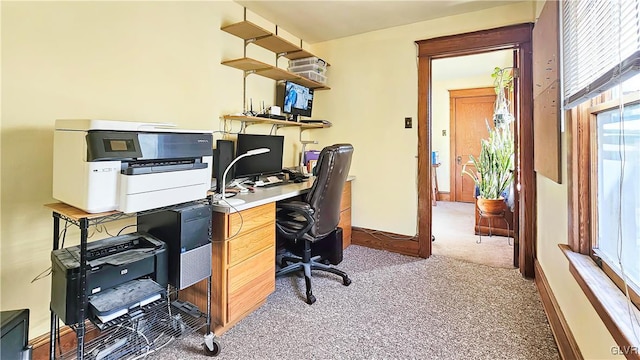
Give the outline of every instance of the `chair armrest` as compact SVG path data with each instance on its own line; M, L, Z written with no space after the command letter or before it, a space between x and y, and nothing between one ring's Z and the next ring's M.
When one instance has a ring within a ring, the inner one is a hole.
M299 213L309 212L313 215L313 211L308 203L300 201L291 201L287 202L278 203L277 208L285 210L292 211Z
M276 221L276 228L284 237L292 240L295 239L301 239L311 228L315 222L313 215L315 212L308 203L300 201L292 201L288 202L278 203L278 212L285 211L289 213L293 213L295 215L301 215L306 220L300 221L293 220L293 217L288 216L286 220L282 219L284 221ZM299 226L302 225L301 228L295 228L290 224L287 223L295 223Z

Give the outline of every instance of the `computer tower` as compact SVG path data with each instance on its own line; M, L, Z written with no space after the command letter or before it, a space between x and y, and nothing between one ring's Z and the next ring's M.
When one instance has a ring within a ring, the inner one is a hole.
M0 354L2 359L9 359L26 360L32 358L32 351L31 347L28 343L29 317L29 309L20 309L0 312Z
M217 140L216 145L216 149L214 149L214 160L213 175L216 179L216 184L220 184L225 170L228 166L235 158L234 153L234 142L229 140ZM234 171L233 167L228 173L225 180L228 184L234 177ZM216 185L216 191L221 193L221 186Z
M169 282L179 290L183 289L211 276L212 247L211 242L211 205L195 204L158 212L146 214L137 217L138 231L146 232L166 243L168 252Z

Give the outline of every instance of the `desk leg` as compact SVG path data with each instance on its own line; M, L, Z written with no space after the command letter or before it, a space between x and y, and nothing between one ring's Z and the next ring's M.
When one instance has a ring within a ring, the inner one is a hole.
M50 360L55 360L56 344L57 335L59 330L59 320L57 314L54 313L50 305L50 334L49 338L50 342ZM60 219L58 213L53 213L53 250L57 250L59 247L59 237Z
M87 306L86 283L86 258L87 244L89 221L85 218L80 219L81 240L80 245L80 276L78 297L79 295L78 303L79 307L78 312L77 341L77 359L84 359L84 348L85 326L85 319L86 317L85 310Z
M432 167L432 206L437 206L437 196L439 191L438 189L437 176L436 167Z

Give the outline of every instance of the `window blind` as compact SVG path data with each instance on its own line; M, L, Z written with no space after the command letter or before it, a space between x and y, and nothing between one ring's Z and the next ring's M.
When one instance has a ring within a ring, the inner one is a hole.
M572 0L562 2L562 45L564 101L565 108L570 108L587 99L638 73L640 69L640 0Z

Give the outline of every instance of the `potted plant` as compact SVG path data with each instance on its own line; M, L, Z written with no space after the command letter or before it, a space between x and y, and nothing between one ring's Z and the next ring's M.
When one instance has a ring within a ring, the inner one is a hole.
M471 177L478 189L477 204L480 210L488 214L502 213L505 207L503 194L513 182L513 165L514 141L511 129L513 118L509 110L505 92L510 89L512 81L511 75L507 76L504 69L496 68L493 74L497 97L493 118L494 122L494 128L485 120L489 134L488 138L481 140L481 149L478 159L470 154L470 162L463 166L462 173ZM470 164L474 166L475 170L467 169Z
M513 122L514 118L509 109L509 102L506 95L512 90L513 82L513 78L511 72L506 71L511 68L503 68L495 67L491 76L494 82L494 89L496 93L496 98L493 117L494 125L498 127L507 126Z

